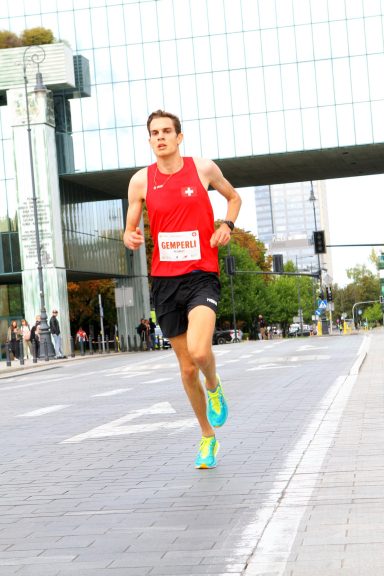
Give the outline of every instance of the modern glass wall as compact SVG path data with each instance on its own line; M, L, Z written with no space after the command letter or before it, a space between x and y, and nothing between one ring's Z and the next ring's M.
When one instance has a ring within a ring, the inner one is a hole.
M184 153L219 158L333 147L384 141L384 84L381 79L384 65L383 8L380 0L75 0L1 0L0 28L20 32L23 28L41 25L52 29L56 38L68 41L74 52L88 57L91 67L92 97L71 101L72 123L75 154L75 170L83 171L140 166L151 161L145 126L148 113L157 108L166 108L180 115L185 133Z
M122 237L124 226L123 204L121 200L96 198L95 192L67 182L61 182L61 194L63 233L66 266L70 271L92 272L96 271L101 274L118 275L126 276L128 274L126 250L122 241Z

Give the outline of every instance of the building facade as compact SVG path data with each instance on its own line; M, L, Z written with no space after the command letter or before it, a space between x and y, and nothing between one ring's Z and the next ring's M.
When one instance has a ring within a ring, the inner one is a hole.
M269 254L282 254L284 262L291 261L300 269L312 271L317 271L320 265L322 271L332 277L332 261L330 252L318 256L314 253L313 240L313 231L322 229L325 233L325 238L330 240L326 188L324 182L318 181L316 182L301 182L258 187L254 191L255 197L258 237L268 248Z
M131 255L121 245L129 177L139 168L153 161L145 125L148 113L161 107L181 116L185 137L182 153L214 158L235 186L267 186L350 175L383 172L381 159L384 149L384 84L380 78L384 62L383 9L381 0L136 0L2 0L0 8L0 29L19 33L24 29L41 26L51 29L57 39L71 48L78 77L84 76L82 64L89 63L89 90L54 88L54 104L57 175L60 198L61 232L65 273L67 278L115 277L118 286L134 289L130 308L124 311L126 324L131 326L150 310L145 285L147 272L143 253ZM10 318L25 314L26 289L22 280L23 267L20 234L20 200L15 168L15 139L5 87L0 98L0 331ZM14 67L22 82L22 62ZM48 293L49 305L60 306Z

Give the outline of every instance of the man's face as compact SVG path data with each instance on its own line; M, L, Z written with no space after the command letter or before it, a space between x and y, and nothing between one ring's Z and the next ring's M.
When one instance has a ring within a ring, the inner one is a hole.
M172 119L167 117L162 117L153 119L150 125L150 136L149 141L153 151L157 157L165 157L174 154L183 139L182 133L177 135Z

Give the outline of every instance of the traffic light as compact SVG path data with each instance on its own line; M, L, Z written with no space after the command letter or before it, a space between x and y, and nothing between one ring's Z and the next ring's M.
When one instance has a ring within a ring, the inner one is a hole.
M283 257L283 255L281 254L274 254L273 257L273 271L277 273L279 273L284 272Z
M333 298L332 291L331 287L327 287L326 290L327 299L328 301L332 301Z
M313 231L313 241L315 254L321 254L326 253L325 234L323 230Z
M227 274L232 276L235 275L236 269L235 264L235 260L234 256L226 256L225 259L225 270Z
M384 304L384 297L382 294L380 297L380 304Z

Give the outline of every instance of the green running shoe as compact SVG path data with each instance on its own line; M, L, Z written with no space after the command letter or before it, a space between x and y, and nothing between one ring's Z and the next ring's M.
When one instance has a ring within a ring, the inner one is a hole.
M208 397L207 412L207 417L209 422L211 426L216 427L221 427L226 422L228 415L228 408L223 392L219 375L217 375L217 386L215 391L211 391L207 390Z
M216 455L219 449L219 443L214 436L208 437L203 436L200 442L199 451L198 455L195 462L195 467L199 469L208 469L216 467Z

